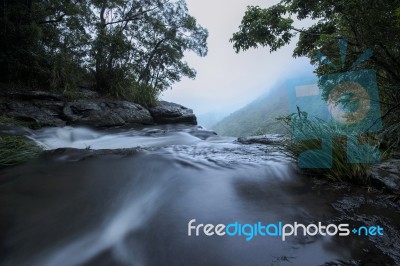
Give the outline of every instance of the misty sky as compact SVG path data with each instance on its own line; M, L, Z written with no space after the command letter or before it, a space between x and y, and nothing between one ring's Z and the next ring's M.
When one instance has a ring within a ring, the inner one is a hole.
M229 113L244 106L259 96L263 94L275 84L291 76L303 74L311 74L313 69L310 65L308 58L293 59L292 54L295 42L277 52L270 54L268 48L254 49L236 54L229 40L234 32L236 32L246 9L247 5L258 5L264 7L272 5L279 1L273 0L187 0L189 13L195 17L202 26L207 28L209 32L208 46L209 52L206 57L201 58L191 53L186 54L186 59L197 71L197 76L195 80L185 79L173 86L171 90L165 91L160 98L164 100L175 102L193 109L195 113L199 115L210 112L218 112Z

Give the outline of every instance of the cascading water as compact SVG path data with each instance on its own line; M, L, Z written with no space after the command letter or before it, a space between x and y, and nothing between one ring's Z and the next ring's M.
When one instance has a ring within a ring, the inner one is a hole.
M390 265L399 261L400 251L389 239L398 235L398 214L389 211L391 206L384 205L380 199L357 190L315 182L298 174L292 162L270 145L241 145L234 138L220 137L196 127L175 126L121 131L95 131L83 128L54 128L35 131L29 136L48 150L59 148L76 148L51 151L36 161L0 171L0 265L185 265L356 265L367 262ZM199 223L225 224L236 221L243 223L272 222L296 222L311 223L317 221L332 223L344 221L367 224L377 222L387 225L387 235L374 243L363 238L349 237L306 237L301 235L284 240L272 237L255 237L250 242L244 237L188 236L188 222L194 218ZM385 214L378 217L373 214L378 209Z

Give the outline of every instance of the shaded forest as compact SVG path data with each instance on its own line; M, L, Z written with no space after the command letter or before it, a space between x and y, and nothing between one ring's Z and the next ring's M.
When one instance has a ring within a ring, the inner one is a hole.
M82 86L95 89L104 95L131 100L144 105L154 104L159 93L169 88L183 77L195 78L196 72L184 60L184 51L191 51L201 56L207 55L207 30L199 25L194 17L188 14L186 2L182 0L85 0L81 1L69 0L65 1L43 0L3 0L0 6L0 79L2 89L34 89L58 91L73 95L75 87Z

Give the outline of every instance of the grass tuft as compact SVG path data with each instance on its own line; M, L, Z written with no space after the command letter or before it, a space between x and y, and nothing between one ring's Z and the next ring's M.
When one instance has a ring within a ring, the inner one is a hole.
M287 127L293 135L293 130L296 130L296 139L291 138L281 143L281 151L297 162L299 157L303 152L313 150L321 150L321 139L332 139L332 151L327 151L322 154L320 158L332 158L333 164L331 168L317 169L303 169L306 173L338 182L346 182L362 184L369 184L371 176L370 168L372 164L364 163L348 163L348 156L347 147L354 145L367 144L375 148L379 148L381 141L368 135L361 135L357 132L350 134L337 125L332 124L316 119L310 120L307 116L299 118L300 114L293 114L289 116L279 118ZM365 158L366 154L364 150L360 149L354 149L356 152L355 157L366 159L373 159L371 158ZM350 138L347 136L354 136Z
M5 125L20 126L24 126L23 123L24 122L19 121L14 118L3 115L1 115L0 118L0 125Z
M76 89L64 88L66 89L62 90L62 95L69 100L76 100L84 98Z
M2 136L0 139L0 168L3 168L16 165L38 157L42 150L41 148L32 141L24 137L18 136Z
M159 89L156 88L150 85L134 83L130 83L128 84L114 84L114 88L113 90L115 97L136 103L146 107L154 106L158 104Z

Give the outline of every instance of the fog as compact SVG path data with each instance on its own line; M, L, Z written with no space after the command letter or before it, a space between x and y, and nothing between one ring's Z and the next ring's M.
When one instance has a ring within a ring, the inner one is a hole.
M310 75L313 69L307 58L300 58L294 59L292 55L295 44L295 39L290 45L270 54L268 48L254 49L236 54L229 40L233 33L237 31L247 6L256 5L267 7L277 3L279 1L241 0L187 0L189 11L198 21L202 26L207 28L209 32L208 46L209 52L206 57L201 58L192 53L186 54L186 60L190 66L197 70L197 76L195 80L185 78L180 82L174 85L171 90L165 91L160 98L164 100L175 102L183 105L192 108L197 115L202 115L208 113L218 113L222 116L243 107L259 96L265 93L276 84L292 76L305 75Z

